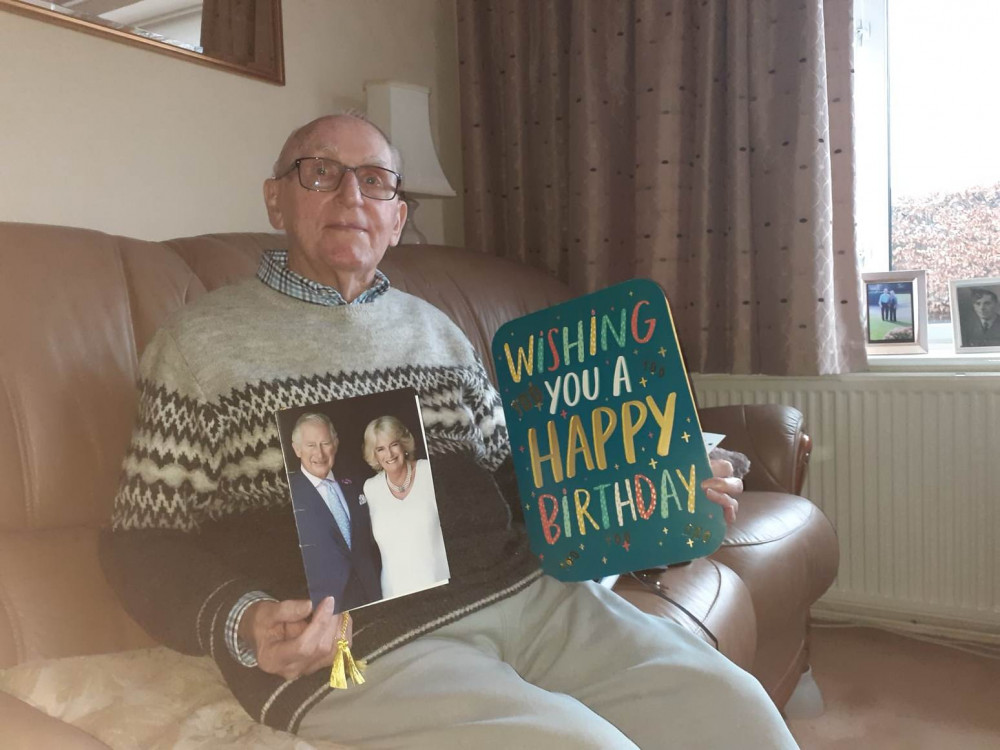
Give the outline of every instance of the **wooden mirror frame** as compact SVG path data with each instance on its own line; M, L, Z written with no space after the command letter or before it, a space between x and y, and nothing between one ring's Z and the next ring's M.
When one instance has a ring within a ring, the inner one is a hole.
M120 28L53 10L21 0L0 0L0 9L54 23L98 36L163 53L223 70L280 85L285 84L281 8L281 0L261 0L270 4L273 18L273 44L276 53L273 68L267 68L238 63L172 45L137 33L130 27Z

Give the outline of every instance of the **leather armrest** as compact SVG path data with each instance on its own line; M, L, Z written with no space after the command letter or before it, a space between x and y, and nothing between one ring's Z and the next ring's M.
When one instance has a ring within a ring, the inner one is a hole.
M618 578L613 590L642 611L675 623L715 646L721 653L746 671L752 669L757 641L756 619L749 591L734 571L711 558L699 558L688 563L661 569L637 572L634 576L624 575Z
M805 432L803 414L793 407L773 404L710 407L699 410L700 423L705 431L721 433L727 435L720 447L744 453L751 461L750 473L744 478L745 490L779 492L800 495L805 478L812 442Z
M9 750L35 750L39 748L57 748L69 750L109 750L108 746L94 737L67 723L51 717L30 705L3 691L0 691L0 727L2 727L3 747Z

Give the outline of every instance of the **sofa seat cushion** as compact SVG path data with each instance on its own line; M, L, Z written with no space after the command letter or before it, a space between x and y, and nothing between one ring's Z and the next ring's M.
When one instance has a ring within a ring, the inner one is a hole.
M308 742L254 722L243 710L224 683L215 663L209 658L187 656L162 647L121 652L29 662L0 671L0 689L51 716L71 724L115 748L255 748L279 750L331 750L345 746L333 743Z

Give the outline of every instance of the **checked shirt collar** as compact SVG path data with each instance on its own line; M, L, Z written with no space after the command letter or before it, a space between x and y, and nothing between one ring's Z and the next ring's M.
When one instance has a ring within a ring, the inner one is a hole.
M288 252L284 250L268 250L263 254L257 272L258 279L276 291L299 300L318 305L333 306L351 304L361 304L373 301L390 289L390 281L380 270L376 269L372 285L350 303L334 288L304 277L288 268Z

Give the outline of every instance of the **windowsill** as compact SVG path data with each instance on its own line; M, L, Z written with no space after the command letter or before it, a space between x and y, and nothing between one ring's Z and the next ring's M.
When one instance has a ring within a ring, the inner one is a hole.
M868 359L870 370L874 372L946 372L959 374L970 373L1000 373L1000 352L955 352L952 342L931 342L927 354L869 354Z

